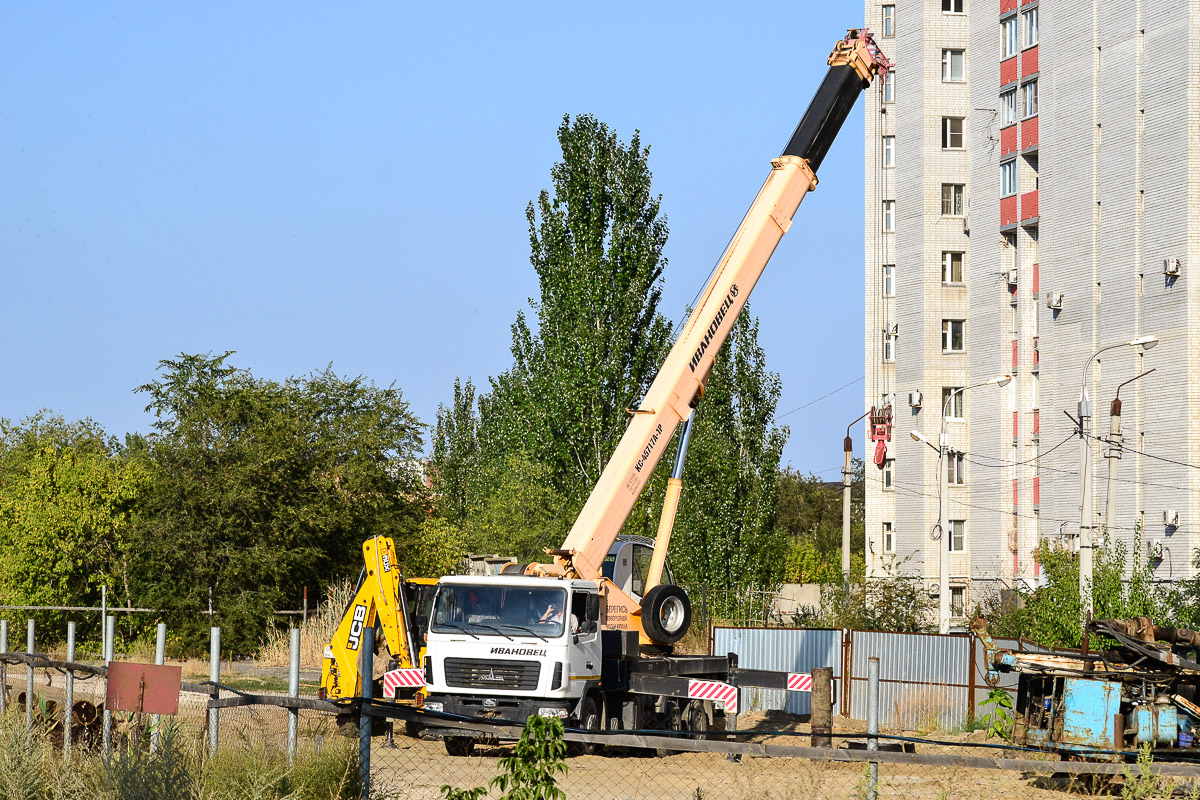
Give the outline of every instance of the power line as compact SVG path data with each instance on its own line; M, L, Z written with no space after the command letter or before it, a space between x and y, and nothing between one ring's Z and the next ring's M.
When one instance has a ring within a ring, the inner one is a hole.
M866 375L863 375L826 394L789 411L775 416L775 420L779 420L786 416L808 407L820 401L838 393L864 379Z

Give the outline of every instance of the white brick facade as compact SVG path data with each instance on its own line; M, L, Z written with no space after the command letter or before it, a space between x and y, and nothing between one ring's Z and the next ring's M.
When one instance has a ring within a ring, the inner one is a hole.
M887 452L895 459L894 486L886 489L868 451L866 521L868 574L881 575L888 563L882 532L891 523L898 569L937 586L939 545L929 536L938 518L938 455L908 434L915 429L936 445L941 425L943 387L972 386L1001 373L1014 375L1008 387L980 386L965 392L964 419L947 422L949 448L964 453L965 483L949 488L949 519L965 521L965 550L951 557L951 586L964 588L967 608L998 588L1038 581L1033 551L1040 538L1074 543L1080 520L1079 446L1072 423L1086 362L1099 349L1153 333L1161 341L1153 350L1119 346L1100 355L1087 371L1093 435L1106 435L1116 386L1153 367L1157 371L1121 389L1126 452L1120 461L1115 519L1104 520L1108 464L1098 443L1091 444L1094 523L1129 541L1136 525L1165 548L1154 572L1163 581L1193 576L1192 555L1200 543L1200 469L1200 428L1200 389L1190 367L1200 359L1200 299L1190 290L1191 270L1200 264L1200 0L1110 2L989 0L945 0L867 2L866 21L895 65L894 103L868 92L865 128L865 403L878 406L884 392L894 393L894 424ZM965 320L962 352L943 351L943 320ZM943 185L965 185L965 214L943 207ZM963 282L942 280L945 253L963 253ZM1006 58L1004 24L1011 19L1019 29L1018 54ZM894 363L883 363L883 332L898 325ZM881 165L881 136L895 135L894 168ZM895 233L881 232L884 200L895 200ZM962 149L946 131L944 119L964 119ZM895 265L894 297L883 297L883 264ZM1016 120L1006 116L1001 91L1016 90ZM883 36L884 5L894 6L895 36ZM958 77L946 51L964 51L962 81ZM1180 259L1180 277L1163 276L1165 258ZM1177 508L1180 525L1165 528L1162 513ZM1047 308L1050 293L1063 294L1062 310ZM924 395L920 409L908 404L914 390ZM1037 108L1024 104L1035 80ZM1029 42L1027 27L1036 18L1037 37Z

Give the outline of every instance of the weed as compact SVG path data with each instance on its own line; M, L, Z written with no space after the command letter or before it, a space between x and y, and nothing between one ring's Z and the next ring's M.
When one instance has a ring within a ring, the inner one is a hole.
M979 720L987 729L987 738L998 737L1007 741L1011 741L1013 722L1009 710L1013 708L1012 698L1008 691L1000 688L993 688L989 693L987 698L979 705L992 707L990 712Z

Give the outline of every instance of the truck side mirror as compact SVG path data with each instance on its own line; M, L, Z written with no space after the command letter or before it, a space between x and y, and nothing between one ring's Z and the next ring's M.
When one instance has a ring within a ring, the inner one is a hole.
M598 594L590 594L587 596L586 609L586 622L598 622L600 615L600 608L599 604L600 598Z

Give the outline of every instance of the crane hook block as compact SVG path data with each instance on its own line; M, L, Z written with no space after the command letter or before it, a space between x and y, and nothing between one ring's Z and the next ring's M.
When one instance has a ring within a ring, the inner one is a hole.
M873 460L877 467L883 469L886 456L887 442L890 441L892 426L892 408L889 403L881 408L872 407L870 414L870 437L876 444Z

